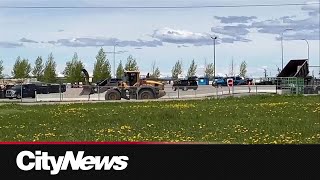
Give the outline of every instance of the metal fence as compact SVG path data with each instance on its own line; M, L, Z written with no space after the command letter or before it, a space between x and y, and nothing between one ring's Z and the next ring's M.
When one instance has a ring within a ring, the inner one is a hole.
M254 95L263 94L320 94L320 86L303 86L281 87L274 85L256 85L246 86L248 85L230 87L224 86L218 87L214 87L210 85L203 85L199 86L196 90L192 89L185 90L184 87L180 87L175 90L169 85L165 85L165 90L166 94L158 99L190 99L208 97L221 98L219 97L234 96ZM2 94L0 97L0 102L60 102L83 101L106 101L105 97L106 93L106 89L114 88L105 86L103 87L94 87L95 91L91 94L81 94L83 87L76 88L66 87L65 91L60 88L58 92L50 93L40 93L36 91L32 93L29 92L21 86L17 86L20 87L20 94L18 89L14 90L10 92L8 90L4 91L0 91ZM139 100L138 96L137 98L133 98L130 100Z
M53 92L37 91L30 92L28 89L21 86L15 86L19 88L1 91L0 102L42 102L60 102L83 101L106 101L105 97L107 90L115 86L89 87L81 86L77 88L68 86L60 85L57 91ZM166 94L158 99L190 99L208 97L214 97L218 98L228 96L235 96L250 95L271 93L275 94L276 93L281 94L282 89L277 89L276 85L253 85L249 86L245 85L238 86L234 86L230 88L226 86L216 87L209 85L199 85L196 90L193 88L185 89L185 87L180 87L174 88L170 85L165 85L165 89ZM92 88L93 89L92 93L82 93L84 89L88 89ZM131 98L131 100L140 100L137 96L136 98Z

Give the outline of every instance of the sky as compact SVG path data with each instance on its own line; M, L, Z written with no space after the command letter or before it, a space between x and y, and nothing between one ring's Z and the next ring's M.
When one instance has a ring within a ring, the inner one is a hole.
M177 60L182 60L185 75L193 58L198 66L197 76L203 75L204 65L213 62L213 41L210 36L217 36L215 49L216 65L216 74L220 75L229 74L232 58L234 62L235 73L239 73L239 66L242 61L246 61L248 65L248 77L263 77L266 68L268 76L276 76L278 67L281 68L282 64L281 37L283 38L284 67L290 59L308 59L308 50L307 41L309 45L309 62L311 66L320 66L319 43L319 12L320 6L319 1L290 0L285 3L302 3L307 5L270 7L222 7L221 6L259 4L279 4L279 0L262 0L258 1L250 0L192 0L186 1L176 0L56 0L0 0L0 43L0 57L4 62L4 74L10 76L13 64L18 56L28 59L32 65L37 57L41 56L45 59L52 52L57 64L57 74L61 74L67 61L71 60L74 53L76 52L90 74L92 74L96 54L101 47L107 52L107 57L111 65L113 74L113 63L126 62L126 58L131 54L137 61L141 72L146 74L151 71L153 61L160 69L162 76L171 75L171 70ZM220 6L220 7L191 8L72 8L4 8L13 6L20 7L105 7L134 7L141 6L145 7L202 6ZM319 76L319 68L310 68L310 73Z

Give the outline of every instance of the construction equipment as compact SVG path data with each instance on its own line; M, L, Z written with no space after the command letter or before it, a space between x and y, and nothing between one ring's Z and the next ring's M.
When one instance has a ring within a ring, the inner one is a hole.
M320 93L320 81L317 79L313 77L308 75L309 73L309 68L308 59L296 59L294 60L290 60L286 66L284 68L279 74L277 77L277 88L291 92L289 93L304 94L316 94Z
M109 85L107 89L106 87L105 100L119 100L123 98L128 100L133 99L155 99L163 97L166 93L164 90L164 84L160 82L152 80L142 79L140 79L140 72L138 71L126 71L125 70L123 79L118 81L117 85L110 86ZM83 71L85 75L86 83L87 84L83 86L83 89L80 95L87 95L96 93L94 85L93 87L88 80L89 78L87 71L84 68ZM100 93L102 92L97 92Z

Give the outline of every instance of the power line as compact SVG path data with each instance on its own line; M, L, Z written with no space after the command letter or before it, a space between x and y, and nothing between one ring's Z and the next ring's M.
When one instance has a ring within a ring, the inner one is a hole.
M0 9L189 9L208 8L231 8L252 7L272 7L293 6L300 6L309 5L320 4L320 2L313 2L311 3L296 3L276 4L255 4L225 5L215 5L185 6L0 6Z

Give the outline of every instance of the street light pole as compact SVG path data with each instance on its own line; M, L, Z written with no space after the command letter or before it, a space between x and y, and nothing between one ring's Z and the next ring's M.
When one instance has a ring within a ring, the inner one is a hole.
M310 50L309 42L305 39L301 39L303 40L307 43L308 51L308 65L310 62L309 57L310 59L309 54L310 56L310 52L309 48Z
M283 32L281 34L281 45L282 59L282 71L283 69L283 65L284 57L283 53L284 55L283 50L283 36L284 32L290 30L294 30L290 28L287 29L283 30Z
M113 72L114 78L116 78L115 69L115 46L118 44L114 44L114 50L113 55L114 53L113 62Z
M210 38L213 40L214 54L214 59L213 57L214 61L214 79L216 76L216 64L215 51L215 46L217 37L215 36Z

